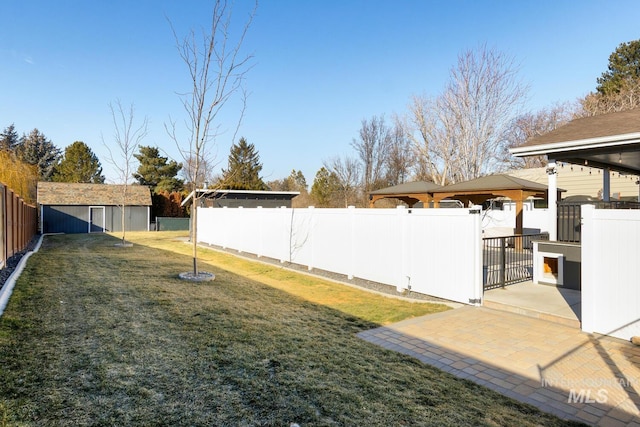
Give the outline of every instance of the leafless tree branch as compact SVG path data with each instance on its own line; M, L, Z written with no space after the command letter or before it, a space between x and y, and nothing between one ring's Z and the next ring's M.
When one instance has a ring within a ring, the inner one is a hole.
M252 67L252 55L243 53L243 45L256 12L257 2L241 27L236 38L232 38L233 20L232 8L226 0L216 0L213 6L210 27L199 36L192 30L183 38L179 37L172 24L171 27L180 59L186 65L189 77L190 90L179 95L186 114L185 125L188 135L186 142L179 139L175 121L170 119L169 124L165 126L167 132L176 144L185 164L189 163L192 167L186 168L193 190L193 207L198 205L197 188L202 185L200 170L203 164L214 165L215 161L210 158L210 145L221 133L221 125L220 114L231 99L240 91L243 95L242 99L243 105L234 134L234 139L243 117L246 104L246 94L242 87L246 75ZM193 254L193 274L197 277L197 208L191 210Z
M124 108L120 100L116 100L115 103L109 103L109 107L111 114L114 131L113 136L114 148L118 151L116 156L112 151L110 145L105 142L104 137L101 136L102 142L109 154L107 160L117 171L123 187L121 210L122 244L125 243L126 226L125 219L125 211L127 204L127 197L129 181L132 177L132 171L135 152L142 141L148 135L148 118L145 116L141 123L137 126L134 122L135 109L132 103L127 110Z

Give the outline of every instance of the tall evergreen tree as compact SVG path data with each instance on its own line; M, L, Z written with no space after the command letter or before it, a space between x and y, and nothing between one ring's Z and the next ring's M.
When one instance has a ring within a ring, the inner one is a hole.
M640 107L640 40L634 40L619 45L609 57L608 69L597 80L596 91L588 94L578 101L583 110L575 112L577 116L589 116L629 110Z
M288 184L289 189L286 191L298 191L302 193L307 192L307 186L306 179L301 171L297 171L294 169L286 180Z
M254 145L247 142L245 138L241 138L238 143L232 145L228 161L228 168L222 171L223 173L221 185L227 189L248 190L267 190L268 188L260 176L262 168L259 157Z
M0 150L5 151L11 151L15 149L18 145L20 141L18 133L16 131L13 123L6 128L4 130L0 135Z
M324 167L321 167L316 174L310 195L317 207L333 207L337 206L336 199L337 192L339 191L340 186L338 177Z
M173 160L169 161L167 157L161 156L158 148L149 146L139 146L139 154L134 154L134 156L139 162L139 166L137 170L133 175L140 185L150 186L154 193L160 193L166 191L170 193L176 191L182 190L184 186L184 182L177 177L183 165Z
M640 77L640 40L636 40L624 43L621 43L609 57L608 70L603 73L601 77L597 79L598 85L596 89L599 94L605 95L609 95L617 93L626 85L631 81L637 81Z
M97 157L87 145L81 141L76 141L65 149L64 155L61 161L56 165L53 180L57 182L88 183L104 183L105 178L102 174L102 167Z
M307 193L307 186L306 179L301 171L297 171L293 169L289 176L285 178L272 181L268 182L267 185L272 191L297 191L301 193Z
M55 166L60 157L60 150L37 129L33 129L28 136L23 136L15 149L18 158L26 163L37 166L38 172L38 179L42 181L51 181Z

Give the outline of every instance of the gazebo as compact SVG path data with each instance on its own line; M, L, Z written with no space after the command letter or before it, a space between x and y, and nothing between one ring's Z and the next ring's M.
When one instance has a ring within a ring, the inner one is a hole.
M511 199L516 205L516 234L522 234L523 226L523 202L530 197L536 197L547 199L547 187L546 185L503 174L485 176L471 180L446 186L432 191L434 205L437 207L442 200L451 198L459 200L466 205L480 205L487 200L499 197L505 197Z
M413 207L417 202L422 202L426 208L432 200L432 192L442 187L431 182L417 181L397 185L373 191L369 193L369 207L373 208L376 201L381 199L390 198L398 199L406 203L409 207Z

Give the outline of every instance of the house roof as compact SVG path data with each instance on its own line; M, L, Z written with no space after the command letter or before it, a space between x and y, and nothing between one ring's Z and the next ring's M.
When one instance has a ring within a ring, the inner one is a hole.
M550 132L530 139L524 144L519 147L529 147L552 143L575 141L631 134L640 134L640 108L636 109L593 116L576 119Z
M384 195L407 194L415 194L430 193L437 189L442 187L432 182L418 181L415 182L410 182L397 185L377 190L370 192L371 195Z
M604 169L637 175L640 175L640 109L624 111L576 119L563 126L548 133L531 139L521 146L509 149L512 154L519 157L546 155L550 158L559 161Z
M38 182L37 189L37 200L40 205L117 205L122 204L124 185L92 184L78 183ZM148 187L139 185L127 185L127 197L126 204L133 206L149 206L152 204L150 191Z

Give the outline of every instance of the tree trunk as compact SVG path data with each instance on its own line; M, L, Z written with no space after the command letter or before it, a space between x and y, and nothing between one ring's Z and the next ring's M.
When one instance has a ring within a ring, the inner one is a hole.
M198 277L197 258L197 202L198 200L196 196L198 190L194 190L194 195L191 216L191 227L192 231L191 234L192 246L193 268L193 273L194 277Z

